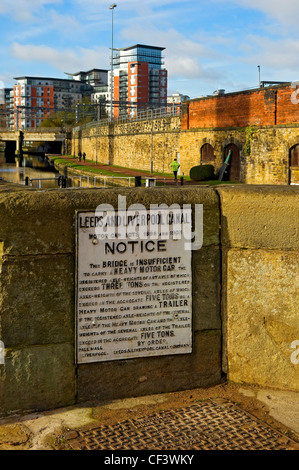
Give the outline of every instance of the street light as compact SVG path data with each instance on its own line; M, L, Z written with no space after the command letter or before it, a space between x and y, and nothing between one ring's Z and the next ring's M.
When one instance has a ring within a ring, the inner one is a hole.
M109 9L111 9L112 13L112 24L111 43L111 68L110 87L111 96L110 115L110 119L112 122L113 118L113 11L117 6L115 3L111 5L110 5Z

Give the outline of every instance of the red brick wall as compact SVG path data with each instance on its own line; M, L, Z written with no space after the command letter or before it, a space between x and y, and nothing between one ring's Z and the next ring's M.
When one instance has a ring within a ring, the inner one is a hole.
M251 125L270 125L294 123L299 122L299 104L295 104L291 101L291 97L294 90L289 84L288 86L272 87L256 90L233 93L217 96L192 100L183 106L182 111L182 129L203 128L208 128L245 127Z
M297 94L295 89L290 86L278 89L277 102L277 124L284 124L295 123L299 122L299 104L294 104L291 99L292 94L295 92L295 97L299 102L299 93Z

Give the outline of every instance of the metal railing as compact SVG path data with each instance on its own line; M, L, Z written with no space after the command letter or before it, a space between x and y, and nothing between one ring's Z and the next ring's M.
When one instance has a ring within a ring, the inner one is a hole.
M106 188L115 186L142 187L168 186L171 185L184 185L184 178L181 177L176 180L168 178L164 178L135 176L122 177L116 176L108 176L104 175L98 176L92 176L84 175L68 177L60 175L59 176L50 178L32 178L26 177L24 183L27 186L35 186L35 181L37 184L37 188L42 189L45 181L54 183L53 187L58 187L66 189L95 188Z
M0 128L0 132L6 132L15 133L20 131L24 133L56 133L54 134L61 133L69 132L73 129L71 128L65 128L57 127L59 128L54 127L51 127L47 128L21 128L17 129L5 128Z
M32 178L26 177L24 183L27 186L32 185L30 186L34 186L34 182L37 182L37 187L40 189L42 189L43 185L42 184L43 181L52 181L58 184L56 185L58 186L62 185L62 177L42 178Z
M37 127L35 128L30 128L18 129L21 131L25 133L45 133L43 132L50 133L63 133L67 132L67 129L59 127L53 127L45 128L47 127L41 128L37 128Z
M135 186L143 186L148 187L178 185L184 186L184 178L179 176L177 180L176 180L164 177L158 177L160 178L154 177L141 177L136 182L136 178L135 181Z
M87 176L83 175L85 176L75 176L71 177L72 180L78 182L78 187L83 187L104 188L113 186L113 182L116 180L120 182L120 181L124 183L127 181L129 187L134 186L135 178L136 177L127 177L107 176L103 175L99 176ZM98 183L99 179L101 181L100 186ZM123 185L122 183L121 186Z
M7 128L0 128L0 132L17 132L17 130L12 129L5 127Z
M166 107L154 109L149 109L140 111L134 116L120 116L116 118L110 119L103 119L96 121L97 120L72 128L75 132L83 129L87 129L93 127L106 126L110 123L126 123L139 121L146 120L150 120L162 118L167 117L181 117L181 107L177 105L173 106L170 105L169 107Z

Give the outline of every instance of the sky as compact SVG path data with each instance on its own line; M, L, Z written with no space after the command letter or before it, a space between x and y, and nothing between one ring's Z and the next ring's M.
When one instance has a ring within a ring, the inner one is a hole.
M299 81L299 34L297 15L298 0L201 0L197 1L181 0L116 0L117 6L113 11L113 35L115 48L122 48L137 44L144 44L163 47L165 66L168 71L168 95L178 92L193 98L209 95L219 88L229 92L259 87L258 65L262 81ZM101 0L0 0L0 27L2 44L0 50L0 79L6 87L13 87L16 77L29 76L67 78L66 74L94 68L110 69L112 17L111 3Z

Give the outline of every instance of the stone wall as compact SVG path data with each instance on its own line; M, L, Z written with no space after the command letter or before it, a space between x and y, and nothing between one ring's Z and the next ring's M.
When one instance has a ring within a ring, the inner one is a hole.
M219 228L219 207L218 196L214 190L157 190L153 188L90 190L51 190L45 191L16 189L2 185L0 189L0 267L1 271L0 298L0 337L5 346L5 364L0 365L0 415L27 410L40 410L69 405L87 400L103 400L185 389L219 383L221 379L220 269ZM193 253L193 353L189 354L75 365L75 336L76 312L75 293L76 251L75 216L76 210L95 210L100 203L108 203L117 208L119 194L127 197L127 205L138 202L149 208L150 204L204 204L204 240L202 249Z
M299 361L292 358L297 343L297 359L299 355L299 318L298 313L299 291L299 210L298 200L299 194L298 188L269 188L253 186L244 186L237 188L219 188L221 209L222 255L223 268L222 297L223 340L224 351L223 367L231 381L290 390L299 390Z
M229 144L234 144L236 153L235 160L238 166L237 177L235 171L229 179L249 184L274 184L278 185L299 184L299 167L290 167L290 149L299 143L299 107L296 90L290 84L282 85L191 100L183 104L181 116L103 125L95 127L76 128L73 133L72 146L72 154L85 151L89 158L102 163L149 171L170 172L169 165L175 155L179 154L181 166L180 173L188 176L191 168L202 163L201 151L204 144L209 143L213 148L214 156L209 163L214 165L216 175L224 162ZM232 169L233 160L229 164Z
M180 128L180 117L166 117L152 120L146 120L109 124L96 127L88 127L74 130L72 144L72 154L78 155L78 151L85 152L88 158L105 164L109 164L124 167L140 169L150 171L153 167L153 171L171 173L169 166L174 157L179 150Z
M298 187L240 186L213 188L201 187L112 189L100 190L53 190L43 191L0 185L0 306L0 339L5 345L5 364L0 364L0 415L29 410L43 410L91 400L103 400L188 389L220 383L223 371L231 381L299 391L299 364L291 361L292 344L299 340L298 317L298 219ZM107 203L117 208L118 195L126 195L128 206L138 202L149 208L151 204L204 204L204 237L202 249L192 252L193 286L193 350L191 354L136 359L77 365L75 359L75 334L76 312L75 305L76 255L75 210L95 210L98 204Z
M190 168L196 165L202 164L201 151L204 144L208 143L214 148L214 158L209 162L203 162L214 165L216 174L223 164L226 147L233 143L239 149L240 159L240 181L247 184L273 184L278 185L299 184L299 167L291 168L290 163L290 149L299 143L299 124L290 124L288 125L264 126L255 126L251 128L227 128L223 129L203 128L186 130L181 132L180 143L181 169L182 173L189 174ZM249 152L245 152L248 144Z
M299 183L299 167L291 168L290 163L290 149L299 143L299 124L293 124L269 126L214 128L203 127L199 128L180 129L180 117L152 120L87 128L73 131L72 153L77 155L80 150L85 152L89 158L102 163L137 169L150 171L152 163L153 171L170 173L169 165L175 155L179 153L181 166L180 174L188 176L191 168L199 164L208 163L214 165L216 175L223 163L227 146L234 144L238 150L240 162L240 174L239 181L248 184L268 184L285 185ZM202 147L208 143L213 147L213 158L208 162L203 162L201 154Z

